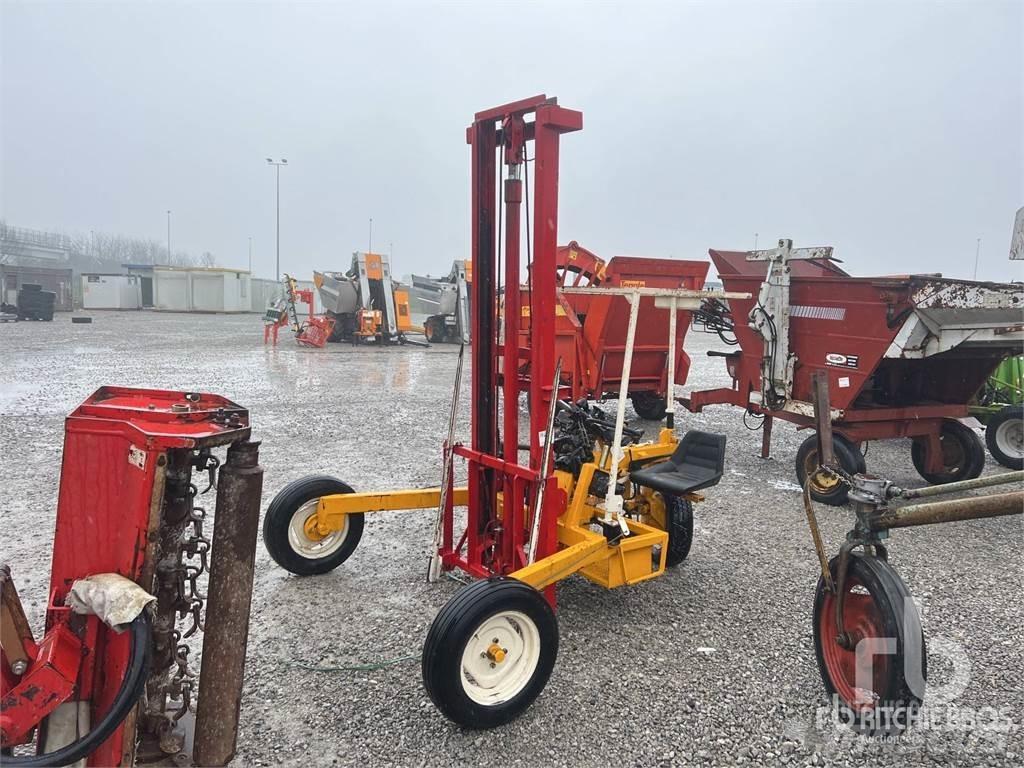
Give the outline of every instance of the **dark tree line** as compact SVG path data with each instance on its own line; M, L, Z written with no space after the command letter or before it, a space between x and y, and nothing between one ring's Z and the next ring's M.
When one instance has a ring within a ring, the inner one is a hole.
M63 232L36 230L10 226L6 221L0 220L0 238L5 256L18 256L20 251L27 253L32 246L66 251L71 261L81 264L144 264L176 266L215 266L216 260L213 254L206 250L199 257L182 250L173 250L169 255L166 243L156 239L97 232L68 234Z

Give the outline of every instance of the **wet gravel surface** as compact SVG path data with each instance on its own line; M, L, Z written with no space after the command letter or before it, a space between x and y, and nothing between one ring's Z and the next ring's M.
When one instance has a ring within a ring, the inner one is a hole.
M895 532L890 558L922 606L932 688L951 691L952 708L930 691L926 706L936 721L891 744L856 736L831 723L814 659L810 615L818 570L792 469L801 436L790 425L776 424L772 460L759 459L760 434L746 430L736 409L717 407L680 419L685 426L726 433L729 443L726 476L697 509L694 550L685 564L653 582L608 592L575 577L559 587L560 654L547 689L523 718L492 732L462 731L437 714L423 689L418 662L406 661L364 671L316 671L417 656L431 619L460 586L450 579L430 586L424 580L431 526L430 513L387 513L368 521L361 545L351 559L330 575L300 579L275 566L260 543L237 765L672 765L795 764L1020 765L1024 754L1019 726L1024 710L1021 595L1024 569L1022 517L1014 517ZM63 417L102 383L219 392L250 408L265 470L264 510L277 489L304 474L328 471L361 490L436 484L457 353L454 347L378 350L337 345L323 350L301 350L285 338L276 350L262 347L259 317L95 313L93 325L73 325L64 313L51 323L0 324L0 557L10 564L35 627L41 627L59 477ZM905 441L872 444L867 466L904 486L920 486ZM692 332L686 341L695 365L687 388L727 385L723 363L703 353L723 347L715 338ZM850 510L818 507L827 549L835 552L852 519ZM989 458L985 473L1003 470Z

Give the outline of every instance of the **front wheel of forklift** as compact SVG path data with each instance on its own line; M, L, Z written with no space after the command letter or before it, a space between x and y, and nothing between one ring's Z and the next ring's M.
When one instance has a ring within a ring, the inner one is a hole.
M424 644L422 660L422 677L428 694L441 713L460 726L471 729L488 729L508 723L527 709L546 686L557 656L558 630L555 614L541 593L527 584L510 578L499 577L477 582L459 591L439 612L431 626Z
M275 497L268 508L264 521L263 534L265 546L275 562L292 573L300 576L317 575L329 572L348 559L357 547L363 531L363 514L347 514L336 529L322 535L315 529L315 517L320 498L324 496L353 493L353 488L335 478L323 474L298 479L287 485Z

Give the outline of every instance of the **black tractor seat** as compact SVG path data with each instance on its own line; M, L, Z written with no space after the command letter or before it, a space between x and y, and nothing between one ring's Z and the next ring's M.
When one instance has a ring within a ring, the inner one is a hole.
M685 434L672 455L668 460L630 473L630 479L635 483L666 495L679 496L718 484L723 474L726 440L725 435L693 430Z

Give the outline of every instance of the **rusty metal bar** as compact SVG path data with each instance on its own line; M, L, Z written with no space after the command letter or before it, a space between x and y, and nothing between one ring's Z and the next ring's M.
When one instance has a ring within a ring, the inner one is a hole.
M1005 516L1024 513L1024 490L984 496L925 503L891 509L868 522L870 529L876 531L897 528L992 517Z
M836 467L836 462L834 455L829 393L827 372L815 370L812 374L812 392L817 434L818 462L821 467Z
M823 579L829 592L835 593L835 588L817 521L812 502L810 491L811 477L809 476L805 479L803 494L805 512L820 566Z
M248 634L263 473L258 463L259 442L242 441L231 445L219 476L201 669L194 749L194 763L204 766L225 766L235 754Z
M19 675L25 672L32 660L29 656L28 649L35 645L34 639L7 564L2 564L0 568L0 617L0 645L14 673Z
M907 499L912 499L943 495L1015 482L1024 482L1024 471L1011 471L957 482L914 489L907 489L900 492L900 498Z
M765 414L762 426L762 444L760 457L763 459L770 459L771 437L774 417L769 414Z

